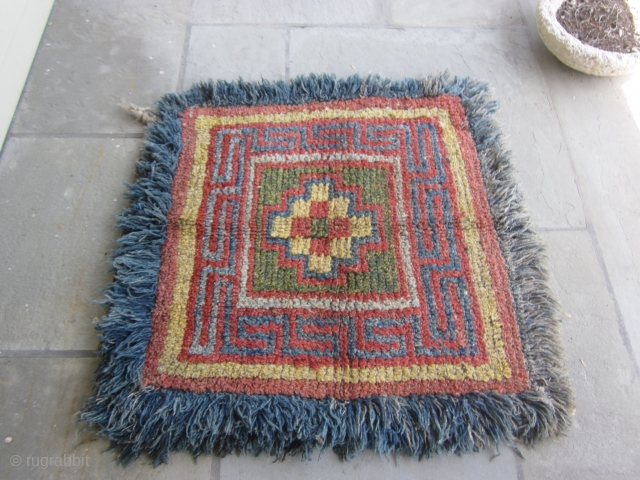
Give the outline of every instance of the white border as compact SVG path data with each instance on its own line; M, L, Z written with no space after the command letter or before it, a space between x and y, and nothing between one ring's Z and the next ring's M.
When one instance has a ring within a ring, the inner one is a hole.
M420 306L415 277L411 263L409 249L409 240L401 185L401 174L399 158L391 157L351 154L346 155L336 154L326 155L313 154L309 155L271 155L257 156L250 159L249 176L247 183L249 190L245 207L245 216L242 234L245 239L241 261L241 277L240 288L236 308L308 308L338 311L349 310L387 310L408 308ZM248 210L252 202L252 187L254 179L255 165L259 163L288 163L306 161L348 161L367 160L373 162L387 162L393 165L396 176L394 183L396 191L397 203L397 213L399 229L399 242L406 280L410 298L389 300L379 302L322 298L311 298L307 299L295 298L287 299L252 297L247 297L248 269L247 261L250 244L250 230Z

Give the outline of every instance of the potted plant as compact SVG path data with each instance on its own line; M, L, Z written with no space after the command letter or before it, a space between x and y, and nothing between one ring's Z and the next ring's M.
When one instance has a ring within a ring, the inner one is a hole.
M588 74L603 76L610 76L626 74L635 70L640 64L640 37L637 26L638 12L625 0L540 0L537 11L537 24L540 35L547 48L562 62L575 69Z

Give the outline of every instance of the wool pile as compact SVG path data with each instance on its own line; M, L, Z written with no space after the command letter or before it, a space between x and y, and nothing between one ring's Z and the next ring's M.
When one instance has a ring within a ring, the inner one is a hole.
M113 259L115 279L107 294L108 315L100 322L102 359L96 375L96 388L81 416L117 446L125 463L146 452L162 463L171 451L187 450L194 454L242 452L284 455L330 448L347 458L369 447L382 454L400 452L423 458L439 452L462 453L493 443L531 442L562 432L569 424L573 396L563 371L556 305L547 283L542 247L530 225L494 115L496 108L484 83L442 75L421 80L391 81L379 78L308 76L286 83L207 82L161 100L150 125L135 184L129 188L130 206L120 215L121 238Z

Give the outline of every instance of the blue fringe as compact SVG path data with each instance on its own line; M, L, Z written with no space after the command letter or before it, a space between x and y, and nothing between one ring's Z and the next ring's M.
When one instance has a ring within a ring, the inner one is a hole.
M112 260L115 277L103 301L109 312L99 323L101 361L96 373L95 391L83 408L80 418L112 441L124 465L147 452L158 464L168 461L169 451L189 451L195 456L212 453L223 456L232 452L267 453L280 459L301 452L306 459L314 450L330 448L347 459L370 447L380 454L401 453L420 458L446 452L459 454L502 442L512 445L519 439L529 443L564 430L568 424L573 400L556 355L561 355L556 336L555 304L546 284L546 272L540 265L540 246L533 238L517 192L499 130L492 118L498 105L489 98L487 84L444 74L421 80L392 81L378 77L337 79L326 75L301 77L289 82L205 82L181 93L167 95L157 103L158 121L148 127L146 140L137 169L138 181L128 188L129 207L117 217L122 234ZM181 124L178 114L190 106L248 106L274 104L296 105L316 101L345 100L364 97L415 97L451 94L461 99L485 171L489 199L511 278L527 362L534 389L515 395L503 395L491 392L460 395L380 396L344 401L328 398L320 400L295 396L204 393L142 387L141 380L145 351L151 335L151 317L171 199L170 190L181 147ZM529 275L542 280L530 293L521 283ZM536 347L528 348L527 342L543 344L546 356Z

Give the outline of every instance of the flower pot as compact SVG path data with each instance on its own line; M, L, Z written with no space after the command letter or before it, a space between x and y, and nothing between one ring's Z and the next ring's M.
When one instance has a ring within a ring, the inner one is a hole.
M565 30L556 17L557 11L565 0L540 0L537 10L537 27L543 42L550 51L561 61L569 67L588 74L600 76L613 76L631 73L640 66L640 52L630 53L622 53L607 51L585 44ZM635 12L630 8L633 16Z

